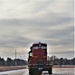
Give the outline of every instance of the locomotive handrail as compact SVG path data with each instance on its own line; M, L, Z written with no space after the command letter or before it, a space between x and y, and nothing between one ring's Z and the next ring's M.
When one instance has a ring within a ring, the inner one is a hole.
M31 62L32 58L32 56L29 60L28 64Z

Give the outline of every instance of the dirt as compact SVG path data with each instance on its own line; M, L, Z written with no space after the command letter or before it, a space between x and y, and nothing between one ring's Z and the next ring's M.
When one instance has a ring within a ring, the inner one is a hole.
M51 75L74 75L74 68L53 68L53 74ZM29 73L28 69L23 69L19 70L9 71L4 72L0 72L0 75L29 75ZM43 72L42 75L49 75L48 72Z
M3 70L3 71L3 72L0 72L0 75L29 75L28 68L24 66L13 66L7 67L3 66L5 67L0 67L0 70ZM75 67L74 69L75 66L61 66L63 67L58 66L54 66L53 69L53 74L51 75L74 75L74 71ZM47 73L42 73L42 75L50 75ZM14 70L12 71L8 71L5 70ZM17 70L17 69L21 69L22 70ZM5 73L4 70L6 71L6 72ZM15 71L15 69L16 69L16 70Z
M75 68L75 66L73 65L65 65L67 66L64 65L60 66L54 65L53 68Z
M24 66L0 66L0 72L5 71L16 70L23 69L27 68Z

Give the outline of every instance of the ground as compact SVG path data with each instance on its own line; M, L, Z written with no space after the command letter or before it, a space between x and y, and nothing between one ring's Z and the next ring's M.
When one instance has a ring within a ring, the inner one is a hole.
M54 68L53 69L53 74L51 75L74 75L74 73L75 69L74 71L75 68L71 67L67 67L69 68L65 67L59 68L60 67L56 67ZM17 70L2 72L0 72L0 75L29 75L28 72L28 68L25 69ZM43 72L42 75L48 75L48 73L47 72Z

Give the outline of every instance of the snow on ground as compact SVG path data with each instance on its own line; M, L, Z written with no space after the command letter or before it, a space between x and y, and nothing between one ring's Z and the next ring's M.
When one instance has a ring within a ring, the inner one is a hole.
M74 68L53 68L53 74L51 75L74 75ZM0 75L30 75L28 73L28 69L24 69L20 70L16 70L12 71L0 72ZM47 73L42 73L42 75L50 75Z
M25 73L25 69L21 69L23 70L16 70L10 71L0 72L0 75L23 75Z
M54 68L53 71L53 75L74 75L74 68Z

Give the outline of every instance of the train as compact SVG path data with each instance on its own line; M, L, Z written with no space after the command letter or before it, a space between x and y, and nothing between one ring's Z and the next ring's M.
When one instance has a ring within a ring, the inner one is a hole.
M53 64L51 64L47 57L47 44L45 43L39 42L37 43L33 43L30 48L30 51L28 53L28 63L29 75L41 75L43 71L48 71L49 75L53 74L52 73L52 70Z

